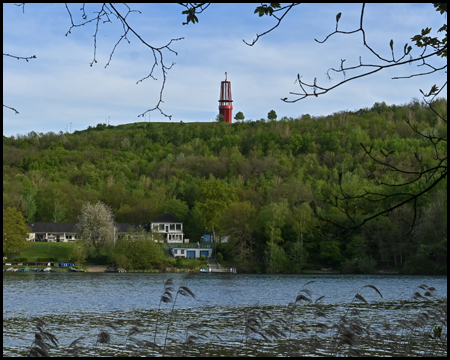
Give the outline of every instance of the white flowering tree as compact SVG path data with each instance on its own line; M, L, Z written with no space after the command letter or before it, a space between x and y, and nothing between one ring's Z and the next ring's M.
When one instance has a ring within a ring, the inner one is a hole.
M107 205L99 201L93 205L89 203L85 204L82 208L81 213L78 219L77 227L79 238L84 242L86 250L94 256L99 256L101 249L106 247L109 245L113 245L116 228L114 222L114 215L111 208Z

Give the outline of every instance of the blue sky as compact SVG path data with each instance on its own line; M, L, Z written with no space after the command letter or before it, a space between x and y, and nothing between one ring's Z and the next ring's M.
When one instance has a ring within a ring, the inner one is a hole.
M168 73L161 107L166 114L172 115L172 121L155 111L143 118L136 117L158 103L162 76L156 72L157 81L148 79L136 85L138 80L148 75L153 62L153 54L133 36L129 35L130 45L124 40L118 47L109 66L105 69L110 54L122 31L118 20L100 26L97 41L97 63L90 67L94 49L93 42L94 24L73 29L71 34L65 35L70 26L70 19L64 4L26 4L25 10L12 4L3 4L3 52L19 56L38 56L28 62L7 57L3 57L3 103L18 110L20 115L3 108L3 135L10 136L32 132L53 132L82 130L106 121L113 125L142 121L206 122L217 116L220 85L226 71L232 87L234 114L242 110L247 120L265 118L273 108L279 116L297 117L307 113L314 116L326 115L341 111L370 107L376 102L384 101L388 104L405 104L415 97L421 99L419 88L427 92L433 84L442 85L445 73L403 80L390 80L394 76L407 76L421 71L415 64L386 71L348 83L318 98L311 97L292 104L282 103L281 98L295 99L289 92L299 92L299 87L294 82L299 72L303 81L312 82L316 76L319 85L330 86L344 78L336 73L331 82L324 76L329 67L339 67L341 58L349 65L357 64L361 55L363 62L376 62L362 44L361 34L335 35L322 45L315 42L314 38L321 39L334 30L336 14L342 12L339 30L349 31L358 27L361 4L303 4L293 9L277 29L261 38L253 47L246 46L241 39L251 42L257 33L263 32L275 24L273 19L253 14L256 4L213 4L199 16L199 23L182 26L186 16L181 14L184 8L176 4L138 4L130 6L143 12L129 14L128 22L152 46L163 46L173 38L185 37L170 47L179 54L164 52L166 66L176 63ZM389 40L394 39L394 51L402 54L404 44L426 27L431 27L433 36L446 19L429 4L367 4L365 11L365 28L369 45L385 57L390 57ZM80 5L70 5L75 20L80 20ZM97 8L90 4L87 8L88 15ZM442 66L446 61L434 61L434 65Z

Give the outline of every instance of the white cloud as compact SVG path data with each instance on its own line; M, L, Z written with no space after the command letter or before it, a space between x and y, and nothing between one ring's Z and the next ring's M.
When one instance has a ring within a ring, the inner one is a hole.
M358 63L361 55L364 62L375 61L373 56L362 45L361 32L351 35L335 34L324 44L318 44L313 38L321 39L334 30L336 13L342 12L339 29L349 31L358 27L361 5L349 4L303 4L293 10L276 30L260 39L253 47L246 46L241 40L250 41L275 24L273 20L252 14L256 4L223 5L213 4L199 16L200 23L183 26L182 6L168 4L138 4L142 14L133 13L127 18L146 41L155 46L165 45L172 38L185 37L180 41L174 42L171 47L178 55L168 52L163 53L165 64L177 63L168 71L162 110L173 115L173 121L207 121L217 115L220 85L226 70L231 81L235 112L243 111L247 119L258 119L266 116L269 110L276 109L278 116L324 115L342 110L352 110L373 105L376 100L388 103L405 103L419 95L418 88L426 89L442 80L442 74L405 80L389 80L393 76L407 76L420 69L413 65L400 69L390 70L351 82L319 98L310 98L291 104L281 103L280 98L295 98L288 93L301 90L293 83L299 72L305 81L312 82L316 76L319 85L329 86L343 79L342 74L332 74L333 82L326 80L325 72L331 67L339 68L341 58L349 65ZM68 37L63 36L71 25L64 5L26 5L25 14L12 5L4 3L4 51L22 56L36 54L38 58L27 63L5 57L3 70L4 104L19 109L20 115L4 109L4 135L14 135L18 133L61 131L72 121L72 130L93 126L111 116L111 124L142 121L137 115L155 106L158 101L162 77L158 70L155 74L159 81L148 79L136 86L136 81L147 75L153 63L152 52L130 34L131 45L124 40L116 50L111 64L104 68L121 31L116 22L101 25L97 41L97 63L90 67L93 56L93 38L94 24L74 29ZM396 54L402 51L405 43L423 27L430 26L435 31L445 20L428 4L367 4L365 12L365 29L370 45L385 56L390 57L389 40L394 37ZM163 115L153 112L150 116L151 121L168 121ZM76 4L70 7L74 15L79 14Z

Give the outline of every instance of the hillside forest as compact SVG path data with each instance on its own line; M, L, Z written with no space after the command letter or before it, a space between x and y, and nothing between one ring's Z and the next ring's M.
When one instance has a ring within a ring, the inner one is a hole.
M432 167L436 150L431 143L413 131L407 120L423 133L446 137L446 124L425 104L413 99L409 104L388 106L384 103L375 103L372 107L317 117L306 114L298 118L248 120L232 123L157 123L145 122L114 126L102 124L72 133L30 133L13 137L3 137L3 210L11 207L19 210L27 221L77 222L83 204L101 201L112 208L116 222L147 223L166 211L184 222L185 237L196 243L205 232L229 236L229 242L220 244L218 252L242 272L297 273L310 269L330 268L349 273L370 273L376 269L384 271L394 270L409 274L447 274L447 200L446 179L418 199L416 211L410 203L374 219L352 232L340 233L336 227L323 219L330 219L344 226L350 221L329 202L341 188L353 195L366 191L380 191L380 186L368 174L376 171L378 179L402 182L404 174L376 167L361 146L372 147L374 153L390 152L390 164L403 169L417 169L422 163ZM400 200L394 196L378 201L369 201L359 204L360 217L374 214ZM433 105L446 119L447 99L437 99ZM441 141L437 146L439 151L446 156L446 142ZM320 213L321 220L312 212L312 201ZM417 189L426 185L419 181L409 185ZM387 188L382 191L392 192L397 189ZM409 229L415 215L414 229Z

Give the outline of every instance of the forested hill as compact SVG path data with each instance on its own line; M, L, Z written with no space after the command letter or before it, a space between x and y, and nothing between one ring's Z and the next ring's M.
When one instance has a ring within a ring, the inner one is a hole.
M35 133L14 137L3 137L3 207L14 207L22 211L28 221L76 222L83 204L100 200L112 207L117 222L144 223L167 211L184 222L186 237L196 241L207 230L230 235L230 244L221 248L225 260L235 260L244 271L297 272L304 268L317 266L341 268L346 271L369 272L376 266L403 267L405 272L446 272L447 237L446 198L446 180L419 199L416 229L409 235L405 224L413 213L412 205L407 205L390 214L372 221L348 237L335 237L333 229L315 217L310 206L312 200L324 217L345 223L346 219L330 205L330 199L339 192L339 177L343 188L352 194L381 189L368 174L373 162L364 152L360 144L373 148L373 153L390 152L390 165L405 169L415 169L419 166L416 155L420 154L423 164L432 163L435 153L431 143L416 133L406 121L424 134L446 134L446 122L442 122L432 110L417 101L401 106L390 106L377 102L372 108L315 118L305 114L297 119L284 117L276 121L260 120L235 123L138 123L116 126L102 125L73 133ZM364 215L375 213L396 199L387 198L383 202L375 201L364 205ZM402 174L377 169L380 178L401 182ZM441 98L433 106L446 116L447 101ZM446 154L446 143L441 142L437 147Z

